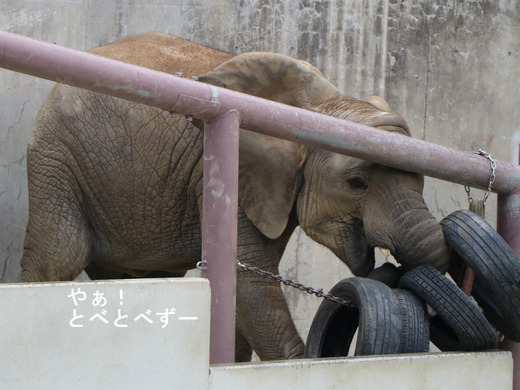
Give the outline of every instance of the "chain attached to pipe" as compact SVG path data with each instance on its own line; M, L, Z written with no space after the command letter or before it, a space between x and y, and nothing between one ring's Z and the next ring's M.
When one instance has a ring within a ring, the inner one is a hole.
M483 198L482 203L483 212L485 212L485 208L487 200L491 192L492 186L496 178L496 161L485 151L479 148L478 152L473 152L484 157L490 161L491 171L490 176L488 182L488 186ZM471 195L469 186L464 186L466 192L468 197L468 201L471 208L471 204L475 202Z
M267 277L285 285L293 287L305 292L309 294L313 294L319 297L335 302L353 309L357 308L352 302L348 301L330 294L324 293L322 289L317 290L311 287L309 287L278 275L244 263L242 263L237 259L237 266L248 271L255 273L259 275Z

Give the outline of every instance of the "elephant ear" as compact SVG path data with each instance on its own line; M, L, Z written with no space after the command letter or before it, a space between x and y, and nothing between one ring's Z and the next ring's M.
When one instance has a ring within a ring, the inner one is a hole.
M282 234L287 226L290 214L293 208L298 190L301 183L301 175L299 167L303 147L292 142L248 131L242 130L240 134L239 187L239 202L246 215L263 234L271 239L276 239Z
M242 130L240 134L239 201L247 216L264 235L272 239L278 238L286 228L301 181L301 168L304 158L303 147L295 143L256 133ZM270 53L246 53L235 57L204 75L199 76L200 81L221 87L291 105L304 108L314 105L317 99L329 99L340 94L334 86L324 79L320 72L309 64L286 56Z
M199 76L199 80L207 83L275 101L297 107L311 109L326 101L336 98L341 95L338 89L324 78L320 71L305 61L296 60L290 57L274 53L255 52L238 55L204 75Z

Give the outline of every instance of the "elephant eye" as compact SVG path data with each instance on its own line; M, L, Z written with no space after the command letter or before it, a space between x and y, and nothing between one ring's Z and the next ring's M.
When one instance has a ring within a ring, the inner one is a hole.
M367 184L363 178L361 177L353 177L348 179L347 178L347 183L352 190L364 190L367 188Z

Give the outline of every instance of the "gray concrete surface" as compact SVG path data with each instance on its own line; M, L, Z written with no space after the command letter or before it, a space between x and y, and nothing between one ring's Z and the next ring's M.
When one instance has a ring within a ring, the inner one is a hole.
M309 61L323 71L326 77L348 95L361 98L376 94L385 97L394 110L406 118L415 137L463 150L472 151L483 148L500 160L519 162L520 113L516 108L520 93L518 88L520 48L520 3L514 0L453 1L449 0L347 0L327 1L305 0L182 0L115 0L110 2L95 0L58 0L40 1L0 0L0 28L35 38L82 50L86 50L126 35L147 31L159 31L169 33L226 51L275 51ZM1 281L17 281L27 214L25 148L35 114L52 85L48 82L0 69L0 263ZM300 231L293 236L283 262L282 273L303 283L328 289L349 271L326 249L312 242ZM467 208L466 194L461 186L427 178L425 185L425 196L430 209L439 219L456 209ZM286 294L301 334L304 338L319 301L298 291L286 290ZM489 200L488 219L495 223L495 196ZM473 190L473 197L482 198L482 192ZM379 262L388 260L380 254Z
M482 389L509 390L512 386L512 359L508 352L493 351L477 353L452 353L357 357L331 359L299 360L223 366L210 366L209 390L233 390L280 389L285 388L306 390L317 389L337 390L344 389L369 390L437 390Z
M1 284L0 325L2 331L0 337L0 389L52 389L60 390L85 389L207 389L209 365L210 289L207 279L159 279L87 282L38 283L28 284Z

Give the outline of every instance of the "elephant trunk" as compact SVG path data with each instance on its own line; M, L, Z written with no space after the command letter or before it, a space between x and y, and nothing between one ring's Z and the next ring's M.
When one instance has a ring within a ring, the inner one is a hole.
M402 264L404 270L410 269L423 264L430 264L442 272L446 272L449 264L450 251L445 242L443 233L440 225L427 210L422 214L423 219L417 222L417 214L411 218L405 215L402 222L403 226L410 226L399 232L398 242L400 243L395 250L393 254L396 259Z
M373 222L374 228L372 229L365 224L368 242L374 246L380 246L388 248L397 261L403 266L403 271L424 264L430 264L442 272L446 272L449 264L450 251L445 242L441 226L429 212L420 193L413 192L404 198L394 200L393 204L388 204L385 212L367 220ZM382 242L379 240L382 236L386 237ZM388 219L381 216L386 215Z

